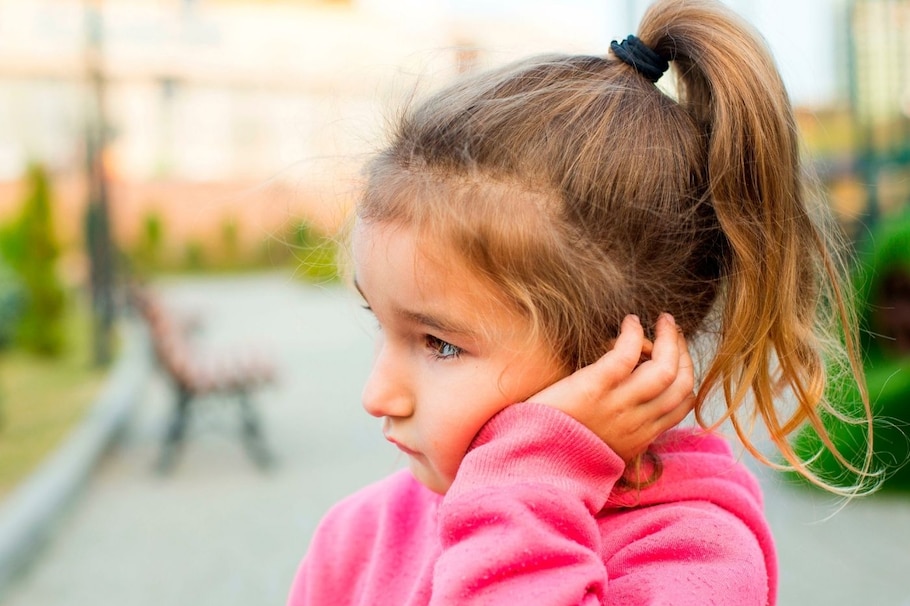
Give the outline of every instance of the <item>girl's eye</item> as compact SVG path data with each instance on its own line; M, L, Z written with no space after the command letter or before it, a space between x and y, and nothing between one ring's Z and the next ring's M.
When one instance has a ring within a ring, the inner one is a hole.
M453 359L459 357L463 351L460 348L436 337L432 335L425 335L425 342L427 347L435 358L440 359Z

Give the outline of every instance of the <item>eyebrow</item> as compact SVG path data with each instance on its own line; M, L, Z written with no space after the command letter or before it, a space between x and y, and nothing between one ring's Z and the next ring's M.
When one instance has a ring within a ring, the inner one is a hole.
M396 307L394 311L398 315L411 322L426 326L430 328L441 332L468 337L476 337L476 331L468 327L434 315L405 309ZM369 302L355 277L353 283L356 289L366 302L368 309L372 310L369 306Z
M397 313L409 320L418 324L426 326L441 332L468 337L473 337L476 332L467 327L459 325L442 318L427 314L403 309L396 309Z

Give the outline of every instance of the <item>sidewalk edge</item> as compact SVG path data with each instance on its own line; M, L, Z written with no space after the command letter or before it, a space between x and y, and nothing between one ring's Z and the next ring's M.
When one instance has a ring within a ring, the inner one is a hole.
M0 504L0 599L6 593L17 577L23 573L50 539L66 510L75 500L87 481L101 456L117 437L138 401L151 368L150 348L145 327L134 321L127 320L122 323L123 347L97 399L84 419L57 450L51 454L23 483Z

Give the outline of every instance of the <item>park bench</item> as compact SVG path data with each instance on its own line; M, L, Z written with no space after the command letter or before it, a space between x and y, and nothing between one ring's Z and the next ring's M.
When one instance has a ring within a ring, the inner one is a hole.
M218 354L208 353L204 356L192 346L189 336L198 323L194 320L180 319L167 309L156 295L146 287L132 287L130 300L147 324L157 364L173 385L175 394L173 410L165 433L163 447L157 465L159 471L166 472L172 469L179 451L184 443L193 403L209 397L227 397L237 402L241 423L241 437L249 455L258 466L266 468L272 464L273 458L265 442L260 418L251 396L254 391L274 382L275 375L274 368L270 361L247 350L220 350Z

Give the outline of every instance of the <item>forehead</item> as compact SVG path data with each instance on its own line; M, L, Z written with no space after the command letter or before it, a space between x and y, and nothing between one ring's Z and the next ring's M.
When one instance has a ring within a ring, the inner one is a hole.
M455 286L460 284L459 292L472 292L485 289L485 285L478 284L462 258L452 246L440 240L422 236L418 230L400 223L384 222L366 222L358 220L354 224L351 241L353 254L355 279L361 287L379 287L395 290L392 286L403 287L410 295L429 290L436 292L456 290Z
M352 237L355 283L375 312L392 310L399 316L414 319L432 317L449 326L467 328L479 332L497 331L499 327L524 320L505 301L501 292L468 267L461 256L451 246L439 241L422 238L414 228L394 223L366 223L358 220L354 226Z

